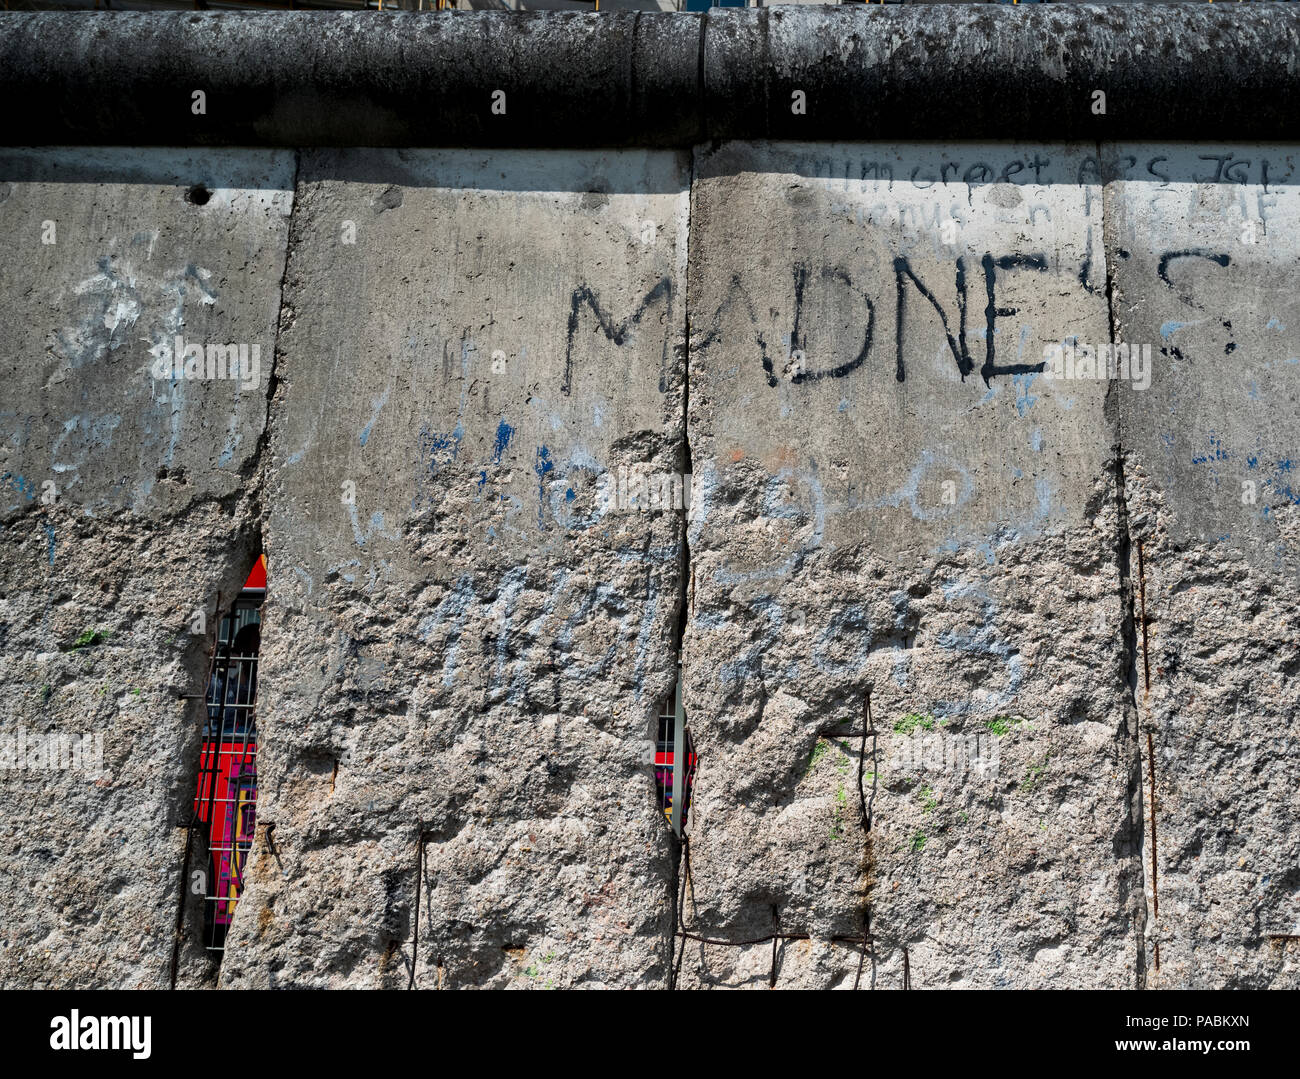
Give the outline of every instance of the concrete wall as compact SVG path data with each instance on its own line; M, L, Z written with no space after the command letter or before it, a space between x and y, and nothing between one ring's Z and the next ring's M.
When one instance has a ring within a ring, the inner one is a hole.
M279 365L267 535L279 571L264 663L266 820L275 823L284 863L260 862L246 920L222 974L230 984L403 985L410 979L415 875L421 831L426 843L417 977L421 985L507 985L534 967L559 984L658 985L665 978L671 871L666 837L646 784L654 715L672 676L672 630L678 593L680 524L671 515L605 514L596 482L620 465L677 470L683 431L687 161L673 154L586 155L347 152L303 155ZM356 223L356 245L341 243L346 221Z
M1114 490L1106 471L1114 437L1103 415L1106 382L1050 385L1030 372L1046 343L1068 336L1108 340L1106 295L1080 281L1080 268L1095 260L1104 281L1100 185L1075 182L1085 150L1010 146L811 146L778 148L729 146L698 161L692 241L692 451L708 502L691 538L697 597L686 639L691 685L707 755L693 845L700 919L714 925L771 923L771 905L826 935L851 935L865 901L871 908L881 984L901 984L903 948L918 985L1134 984L1136 863L1129 814ZM998 776L890 766L919 741L994 740L988 725L1005 714L1019 726L1001 739ZM855 787L858 741L818 739L841 724L857 731L870 686L878 738L873 839L864 847ZM791 956L806 984L842 983L858 959L850 948ZM714 951L699 966L727 978L733 954ZM731 870L738 831L758 856ZM973 172L1010 183L941 183ZM1039 783L1020 789L1027 770L1051 760Z
M1107 191L1109 246L1114 253L1116 334L1157 345L1152 386L1145 394L1120 388L1117 413L1125 452L1125 492L1147 621L1136 679L1144 742L1154 764L1155 809L1147 802L1157 853L1147 884L1153 910L1158 889L1160 917L1151 922L1147 948L1161 951L1160 985L1293 985L1296 943L1267 938L1300 930L1300 838L1297 834L1297 623L1295 585L1300 489L1292 476L1300 440L1300 336L1290 243L1300 206L1293 146L1123 147L1116 152L1138 165ZM1137 178L1153 169L1169 177L1160 184ZM1223 171L1232 182L1198 183Z
M45 767L29 747L0 776L15 809L3 823L5 888L11 899L0 952L4 985L167 987L185 841L199 750L201 707L181 695L203 693L211 617L219 592L233 597L259 544L260 459L267 419L267 380L276 339L293 193L294 158L286 152L0 151L0 219L4 239L0 278L5 313L3 393L0 409L1 551L0 689L3 736L45 746L49 733L100 739L102 762L76 770ZM248 389L229 381L155 379L150 368L179 335L194 341L260 343L264 378ZM186 200L186 191L200 183L212 195L202 207Z
M32 811L5 822L4 875L33 896L6 925L0 982L98 986L168 984L198 727L206 641L188 627L265 547L271 564L259 708L259 837L249 884L220 969L183 933L177 983L240 986L767 986L771 943L733 948L672 937L679 886L691 934L739 942L782 929L778 986L852 987L869 925L863 987L1294 987L1300 892L1295 820L1297 400L1294 146L728 143L677 151L6 151L0 161L1 287L5 308L3 729L105 733L104 774L6 769L0 778ZM655 804L650 754L656 711L673 680L680 642L699 768L686 865ZM156 348L173 337L263 344L257 387L154 379ZM1052 379L1039 369L1048 345L1151 345L1146 379ZM626 474L694 475L693 514L610 505L611 480Z

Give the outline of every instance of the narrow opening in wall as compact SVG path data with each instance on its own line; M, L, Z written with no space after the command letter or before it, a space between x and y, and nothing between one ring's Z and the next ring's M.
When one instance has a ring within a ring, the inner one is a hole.
M208 952L221 953L243 886L243 872L254 840L257 789L256 766L256 696L262 602L266 592L266 555L259 558L233 603L221 617L206 695L206 717L194 805L194 811L207 846L202 941Z
M676 836L681 837L685 829L698 761L686 722L682 696L682 680L679 666L678 678L673 690L660 708L655 754L655 777L659 804ZM679 746L684 748L679 759L677 752ZM685 763L678 768L679 760Z

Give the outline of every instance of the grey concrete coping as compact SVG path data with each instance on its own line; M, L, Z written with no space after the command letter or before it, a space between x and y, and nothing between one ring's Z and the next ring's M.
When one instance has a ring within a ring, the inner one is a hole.
M1056 6L793 7L694 14L629 12L255 13L12 13L0 18L0 92L16 106L0 122L0 141L7 145L682 146L712 139L1086 139L1300 138L1300 12L1288 5L1070 5ZM1096 110L1096 91L1105 93L1105 113Z

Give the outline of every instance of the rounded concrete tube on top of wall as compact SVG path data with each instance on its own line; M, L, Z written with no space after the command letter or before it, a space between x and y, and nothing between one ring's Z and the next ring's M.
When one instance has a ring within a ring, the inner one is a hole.
M681 146L710 139L926 139L1300 138L1300 12L1286 5L790 7L695 14L622 12L258 13L10 13L0 19L0 94L15 104L0 123L0 141L9 145L102 144L138 145ZM1105 92L1105 114L1094 111L1094 92ZM194 109L196 90L204 94L204 111Z

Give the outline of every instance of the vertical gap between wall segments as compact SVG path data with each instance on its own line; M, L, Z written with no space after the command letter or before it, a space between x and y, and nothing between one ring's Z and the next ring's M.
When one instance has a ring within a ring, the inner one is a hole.
M691 476L690 487L695 486L690 443L690 376L691 344L690 297L692 217L695 175L695 150L693 146L687 152L687 182L683 306L684 338L682 352L682 476ZM674 629L674 655L677 678L677 708L683 710L686 670L684 650L687 621L694 604L694 574L691 565L688 530L693 491L688 491L685 478L682 485L683 501L680 548L677 623ZM685 804L679 807L684 817L681 837L670 829L671 863L669 900L670 914L668 945L667 987L670 991L676 988L681 959L677 949L678 926L684 923L684 914L680 907L679 888L684 882L682 876L683 851L687 841L685 835ZM673 745L673 776L689 767L689 746ZM690 797L683 782L683 799Z
M202 700L203 708L197 769L190 777L189 808L169 976L170 986L176 988L187 949L186 920L198 916L200 953L210 961L203 978L217 978L234 915L245 890L245 874L255 838L257 790L256 771L256 694L262 605L265 597L265 580L258 584L255 578L264 564L259 553L240 590L224 605L221 592L216 596L212 627L213 637L202 694L186 695L185 700ZM196 837L202 837L203 866L197 872L193 867Z
M1156 807L1156 796L1153 735L1149 730L1147 736L1149 781L1150 785L1149 799L1151 818L1151 862L1152 884L1152 911L1153 929L1155 936L1153 946L1154 968L1159 973L1160 967L1159 940L1158 936L1159 926L1158 877L1157 852Z
M1138 640L1134 590L1131 570L1132 550L1127 499L1122 404L1118 379L1109 382L1107 395L1116 430L1115 469L1117 519L1117 555L1121 609L1121 638L1123 645L1123 675L1127 692L1124 707L1126 732L1129 740L1129 764L1125 795L1129 819L1129 843L1133 850L1134 875L1141 884L1142 904L1137 908L1134 929L1135 953L1135 988L1146 988L1146 951L1145 938L1147 915L1144 848L1145 842L1142 784L1142 751L1140 737L1140 708L1136 693ZM1115 286L1111 229L1114 218L1110 210L1113 180L1102 167L1102 249L1105 266L1105 287L1110 345L1118 344L1115 304ZM1097 145L1097 161L1104 161L1100 141Z
M1149 796L1148 800L1150 816L1151 915L1153 926L1153 964L1156 972L1160 971L1160 956L1158 932L1159 918L1156 781L1153 734L1148 728L1147 735L1147 758L1149 782ZM1138 565L1139 608L1144 676L1143 706L1147 706L1150 690L1150 669L1145 587L1145 564L1143 546L1140 539L1137 543Z
M418 833L417 851L416 884L413 918L411 965L408 990L415 989L416 967L418 958L420 903L423 886L426 832L422 824Z
M258 529L258 559L262 558L267 550L265 530L267 508L264 502L264 494L267 489L266 473L269 468L274 399L279 382L279 367L282 351L282 337L286 319L285 305L289 271L296 236L295 231L298 221L297 186L301 170L302 150L294 148L293 153L293 168L289 191L289 212L285 235L285 246L277 298L274 345L271 351L271 364L267 379L264 425L251 464L243 478L252 485L251 500L252 510ZM267 821L262 827L266 848L279 863L280 859L271 837L275 824ZM239 882L241 897L244 890L241 868ZM252 846L244 858L249 859L252 853ZM259 749L261 736L259 731L257 735ZM215 630L220 635L220 623Z
M254 502L259 517L265 517L262 495L266 488L265 471L269 464L269 448L272 429L273 401L279 382L279 364L282 352L281 341L286 316L285 303L290 262L296 238L295 231L298 210L297 187L301 169L301 150L294 150L294 165L290 191L290 204L284 256L279 286L274 347L271 351L271 365L267 380L265 420L251 468L251 477L256 485ZM263 536L263 551L266 550Z
M862 952L854 985L855 991L859 986L863 965L863 960L869 952L871 959L871 989L875 990L877 973L872 921L872 898L871 893L875 868L872 832L874 805L879 783L878 748L878 737L871 708L872 687L867 687L863 710L864 716L858 775L858 783L867 851L867 882L864 896ZM871 739L872 789L869 799L865 794L863 774L865 768L867 737Z

